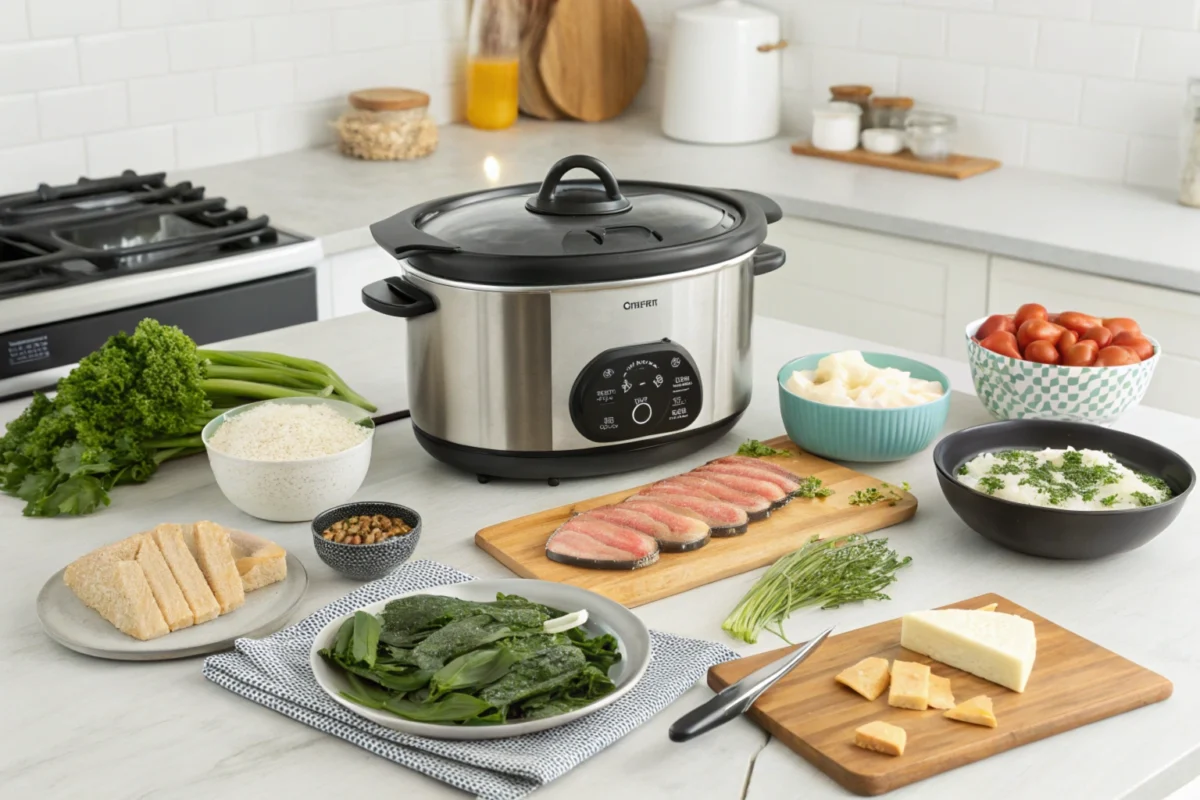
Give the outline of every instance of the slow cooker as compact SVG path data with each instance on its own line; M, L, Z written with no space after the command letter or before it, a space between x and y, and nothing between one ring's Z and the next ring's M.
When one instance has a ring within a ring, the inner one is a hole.
M764 243L768 224L782 218L778 204L755 193L644 181L618 181L604 163L587 155L574 155L556 162L541 184L523 184L448 197L418 205L371 226L375 241L398 259L400 273L364 287L362 300L372 310L408 320L407 367L413 429L422 446L437 459L482 476L548 479L599 475L650 466L693 453L732 428L751 399L751 329L754 278L781 267L784 251ZM576 167L592 172L593 179L563 180Z

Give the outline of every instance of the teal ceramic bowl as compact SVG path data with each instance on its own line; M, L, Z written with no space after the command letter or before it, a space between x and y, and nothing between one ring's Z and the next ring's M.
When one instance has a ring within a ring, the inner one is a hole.
M908 372L915 378L939 382L945 391L941 398L922 405L890 409L857 408L822 404L801 398L788 390L785 385L794 371L816 369L818 362L830 353L813 354L792 360L781 368L777 376L781 415L788 437L805 451L838 461L885 462L902 460L920 452L933 443L947 420L950 402L950 386L948 378L940 371L919 361L889 354L864 352L863 356L867 363L880 368L890 367Z

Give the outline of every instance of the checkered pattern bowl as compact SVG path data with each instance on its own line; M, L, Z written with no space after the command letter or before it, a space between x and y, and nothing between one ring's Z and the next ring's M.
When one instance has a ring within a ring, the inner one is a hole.
M1117 367L1071 367L1018 360L989 351L974 341L973 335L986 318L981 318L966 326L968 360L977 395L990 414L997 419L1047 419L1086 422L1103 425L1112 424L1125 412L1141 401L1148 387L1161 354L1161 347L1157 341L1147 336L1154 346L1155 356L1136 365Z

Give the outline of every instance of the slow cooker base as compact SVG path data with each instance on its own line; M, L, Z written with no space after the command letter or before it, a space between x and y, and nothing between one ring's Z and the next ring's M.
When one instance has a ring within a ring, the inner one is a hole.
M482 449L452 443L427 434L414 424L413 429L418 441L425 450L440 461L483 478L506 478L526 480L547 480L590 477L625 472L655 466L690 455L717 440L732 428L742 414L738 413L719 422L680 433L668 438L581 450L554 452L510 452Z

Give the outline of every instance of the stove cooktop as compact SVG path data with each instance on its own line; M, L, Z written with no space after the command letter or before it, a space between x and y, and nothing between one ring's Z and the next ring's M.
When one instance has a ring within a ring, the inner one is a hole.
M81 178L77 183L60 186L41 185L33 192L0 197L0 298L10 298L35 292L202 262L243 253L279 247L306 240L271 228L267 215L251 217L244 207L228 208L224 197L205 198L205 189L186 182L168 185L164 173L140 175L128 170L118 177L99 179Z

